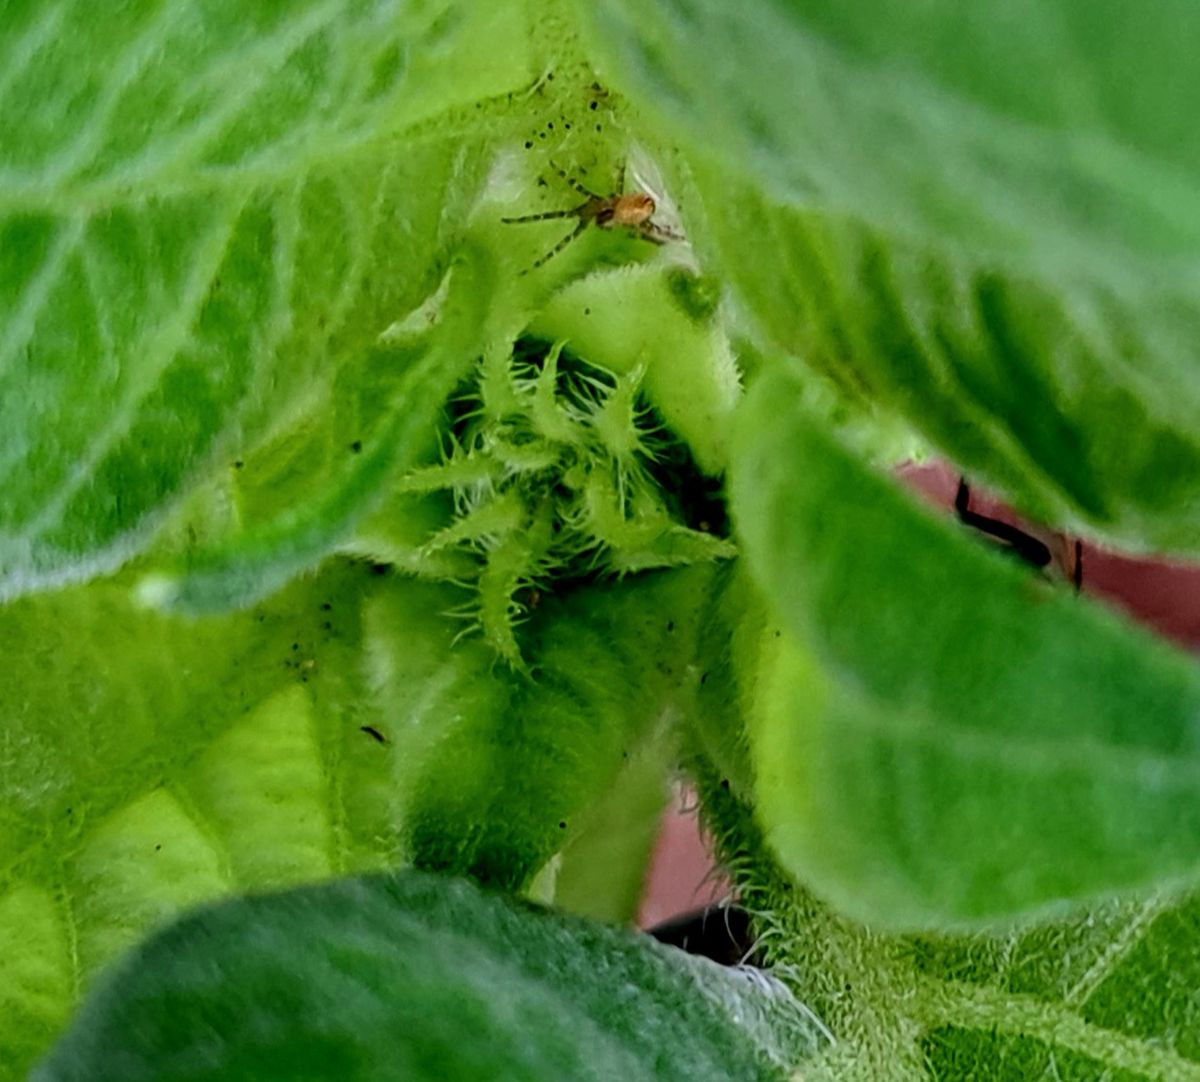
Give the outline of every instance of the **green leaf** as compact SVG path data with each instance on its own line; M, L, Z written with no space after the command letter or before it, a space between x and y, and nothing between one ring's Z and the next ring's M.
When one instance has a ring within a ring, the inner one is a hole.
M484 341L487 305L493 284L486 253L469 249L461 253L452 268L447 297L437 312L438 324L409 340L379 344L345 366L320 403L258 453L248 455L238 470L238 495L248 512L264 519L207 547L187 553L183 566L166 565L143 584L143 598L185 610L208 611L248 604L278 588L325 556L378 496L382 485L399 469L430 453L446 399L476 360Z
M39 1082L114 1079L396 1079L522 1079L779 1079L819 1043L819 1031L781 984L718 967L627 933L514 906L463 884L411 873L238 900L190 916L145 945L108 977L59 1046L32 1076Z
M404 823L406 854L420 866L469 874L511 889L521 888L580 829L576 818L607 791L628 755L645 741L668 711L678 710L687 695L686 667L692 656L693 624L709 569L695 568L619 585L579 588L561 598L544 597L523 632L530 674L499 665L492 647L448 613L463 599L461 590L400 579L369 605L365 615L371 683L376 692L379 733L397 748L391 800L394 820Z
M584 6L609 78L658 120L663 140L688 147L696 242L724 273L766 337L827 373L846 390L896 409L964 467L1005 487L1035 518L1083 527L1140 548L1200 551L1200 510L1191 496L1200 473L1200 449L1192 419L1200 406L1200 366L1197 361L1200 189L1193 180L1200 140L1178 121L1195 108L1196 88L1170 73L1197 14L1174 0L1137 6L1054 0L1014 13L1008 5L801 0L732 5L716 0L606 0Z
M185 905L246 889L270 887L385 865L396 856L395 830L379 829L389 806L378 794L390 783L389 761L361 730L360 613L363 598L382 584L365 566L335 566L240 614L194 620L147 611L132 604L126 579L17 600L0 609L0 641L21 646L9 653L0 693L0 996L0 1077L15 1078L45 1049L98 969Z
M952 1082L1015 1082L1027 1079L1119 1080L1123 1082L1200 1079L1198 992L1200 988L1200 901L1195 894L1101 903L1062 921L1037 923L1007 934L959 936L939 932L918 937L888 935L840 916L782 873L768 853L748 807L716 784L716 775L702 768L702 784L720 845L736 871L742 901L762 917L760 949L786 964L789 986L830 1028L834 1041L804 1064L804 1078L824 1082L889 1078Z
M568 285L553 296L530 325L530 332L551 341L566 340L578 355L614 372L624 373L641 364L647 370L641 386L670 429L687 443L702 470L711 475L721 474L727 464L730 418L740 395L740 377L722 327L714 317L714 304L708 296L715 286L681 267L641 266L596 273Z
M231 460L313 390L319 373L354 357L437 286L445 267L446 251L469 208L479 167L462 157L463 139L483 118L466 104L520 84L527 71L524 19L510 11L442 1L413 8L396 0L298 0L266 7L181 0L126 6L99 25L92 6L79 0L9 5L0 30L0 326L0 594L9 596L113 567L144 545L154 525L222 451ZM437 112L438 133L417 144L398 136Z
M564 911L605 921L632 924L638 912L653 851L668 800L670 775L674 764L675 742L669 729L665 726L650 734L641 746L629 751L619 771L596 801L580 815L576 833L559 853L554 871L553 904Z
M1200 673L1188 658L1084 597L1041 581L1028 569L917 505L892 481L868 471L800 407L801 393L792 380L775 373L756 384L738 420L733 487L735 518L749 565L786 631L755 699L758 713L751 721L761 817L769 839L791 872L853 914L888 925L928 926L1011 916L1119 889L1143 889L1195 875L1200 865Z

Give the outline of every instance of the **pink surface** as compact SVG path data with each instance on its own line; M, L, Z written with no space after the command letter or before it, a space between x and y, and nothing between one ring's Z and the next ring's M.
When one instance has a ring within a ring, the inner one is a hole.
M1200 566L1171 560L1125 556L1084 540L1083 545L1083 592L1113 605L1188 650L1200 651ZM680 913L722 899L730 893L729 882L715 870L711 847L699 832L695 813L682 810L694 803L694 796L682 790L666 813L649 871L638 924L646 928ZM897 474L929 503L951 509L960 474L946 463L902 467ZM1058 537L1052 530L1025 522L977 485L972 484L971 510L1023 527L1049 543Z
M680 786L664 816L659 838L649 869L638 921L640 927L650 927L683 912L722 900L730 894L729 881L717 871L709 840L701 834L695 810L695 793Z

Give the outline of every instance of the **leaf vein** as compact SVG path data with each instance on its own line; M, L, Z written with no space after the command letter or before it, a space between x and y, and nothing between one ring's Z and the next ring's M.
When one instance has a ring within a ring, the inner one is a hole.
M147 367L128 387L120 402L108 415L107 422L73 463L70 470L45 500L38 514L18 536L20 540L31 541L53 527L69 501L88 481L104 458L129 430L143 400L150 394L188 336L189 330L207 294L208 288L233 236L242 205L230 206L227 216L215 223L198 249L191 275L171 319L163 322L154 330L151 342L143 342L130 351L132 355L147 358Z
M923 1003L926 1020L934 1025L948 1025L966 1029L1030 1038L1051 1047L1064 1048L1096 1060L1106 1065L1150 1077L1169 1078L1178 1082L1200 1082L1200 1063L1187 1059L1161 1044L1094 1025L1061 1004L1047 1002L1030 995L1007 993L981 985L970 985L963 982L948 983L925 977L918 980L918 996Z

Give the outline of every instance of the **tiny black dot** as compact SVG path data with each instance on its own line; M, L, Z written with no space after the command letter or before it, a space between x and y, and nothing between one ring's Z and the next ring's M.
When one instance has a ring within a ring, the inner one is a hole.
M701 675L700 682L701 686L705 684L708 678L709 674L706 672Z
M603 127L599 124L597 124L595 128L596 132L601 132Z
M564 821L560 821L558 825L560 829L565 829L567 825L568 824Z
M672 632L675 626L673 621L669 621L666 628L667 632Z
M161 851L162 847L161 843L155 845L155 851Z
M321 604L321 609L324 611L331 611L332 607L331 603L327 602Z
M234 469L242 469L245 463L241 460L234 461Z
M300 648L298 642L294 642L291 647L292 651L296 651Z
M585 307L584 311L584 315L586 316L590 316L591 312L591 311L590 307Z
M350 444L350 448L352 452L357 453L361 452L363 444L361 440L355 440Z
M781 637L781 631L779 630L775 630L774 635L775 639Z
M597 110L598 106L598 102L594 100L590 102L589 109L593 111Z
M551 72L547 74L547 81L553 81L555 75Z
M545 132L541 132L540 134L539 132L539 138L544 139L546 138L546 134Z
M570 122L566 122L565 121L564 126L566 130L571 130L572 126Z
M730 788L730 784L729 779L723 778L720 783L721 789L727 790Z
M390 565L383 563L372 563L369 568L371 574L381 576L387 574L390 569Z
M533 141L527 140L524 144L525 149L531 149L533 145Z
M550 130L553 130L554 126L553 122L548 122L546 127Z

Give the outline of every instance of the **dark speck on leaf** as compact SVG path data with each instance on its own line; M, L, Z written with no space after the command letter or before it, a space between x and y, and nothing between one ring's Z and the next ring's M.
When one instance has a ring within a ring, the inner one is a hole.
M297 651L299 648L299 643L294 641L290 648L294 651Z
M602 131L602 126L598 123L595 128L596 132L598 132L598 133Z
M559 828L562 829L566 829L567 825L568 824L564 821L560 821L559 824Z
M669 621L666 627L667 632L672 632L674 629L674 621Z
M321 604L321 609L324 611L331 611L332 607L331 603L327 602Z
M594 100L589 103L589 109L593 111L597 110L598 106L598 102Z
M590 307L585 307L584 311L584 315L586 316L590 316L591 312L591 311Z
M155 845L155 850L156 852L161 851L162 847L162 843L159 843Z
M329 621L325 621L322 625L324 630L332 630L332 623Z
M374 563L370 565L370 573L375 575L382 576L387 574L390 569L390 565L383 563Z
M730 784L729 779L723 778L720 783L720 787L725 790L727 790L730 788Z
M704 685L708 679L709 673L706 672L701 675L700 680L700 684Z
M526 140L524 144L525 149L531 149L534 143L530 140Z
M363 446L361 440L355 440L350 444L350 448L352 452L357 453L361 452Z
M245 463L241 460L238 460L233 463L235 469L242 469Z
M370 736L377 742L381 744L386 743L386 739L382 733L373 726L369 725L360 726L360 731Z

